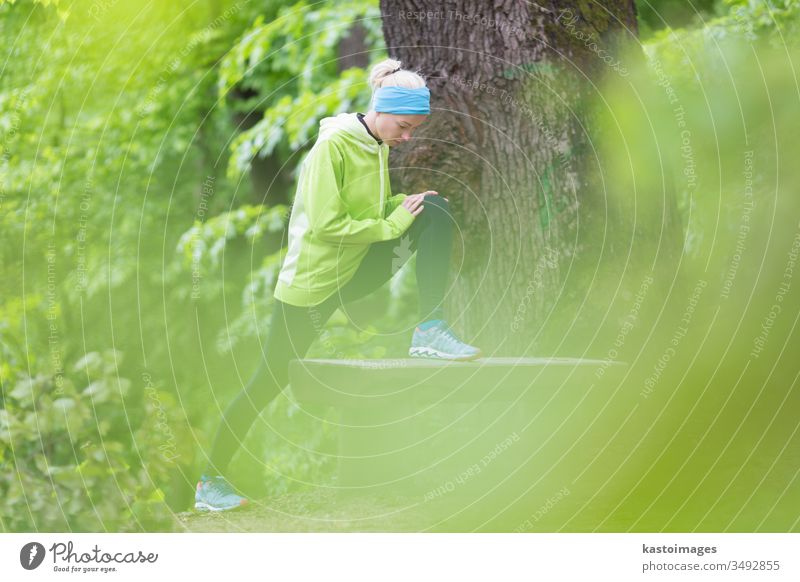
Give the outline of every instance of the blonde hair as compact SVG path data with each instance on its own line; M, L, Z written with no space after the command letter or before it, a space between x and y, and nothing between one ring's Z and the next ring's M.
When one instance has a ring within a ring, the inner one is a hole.
M379 87L397 86L412 89L420 88L426 86L425 79L416 72L403 69L401 67L401 61L390 59L386 59L373 66L370 72L368 80L374 94ZM401 70L394 72L399 67Z

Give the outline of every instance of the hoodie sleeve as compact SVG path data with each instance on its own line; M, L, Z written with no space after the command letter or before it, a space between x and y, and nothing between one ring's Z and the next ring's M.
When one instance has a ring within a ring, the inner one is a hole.
M386 201L385 214L390 215L397 207L401 205L407 194L403 193L399 193L392 196Z
M321 241L345 245L362 245L400 237L411 225L415 218L411 212L402 206L397 206L386 218L357 220L351 217L341 196L342 182L342 157L335 145L329 140L323 140L314 146L304 161L301 193L308 215L310 228Z

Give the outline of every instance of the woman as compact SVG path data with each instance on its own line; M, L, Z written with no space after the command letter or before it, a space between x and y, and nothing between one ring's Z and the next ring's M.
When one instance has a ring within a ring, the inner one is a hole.
M430 112L429 91L420 75L400 68L400 62L388 59L374 66L369 79L374 94L369 113L345 113L321 120L319 137L303 162L288 229L289 243L274 293L276 299L265 348L266 360L225 412L206 469L197 484L195 509L221 511L246 505L248 500L236 493L222 474L259 413L288 383L288 361L302 358L336 308L373 292L389 280L396 269L396 249L403 245L397 238L407 236L408 247L417 252L416 271L419 291L420 321L411 340L409 356L461 360L479 358L480 350L459 340L445 320L442 304L446 289L453 226L447 200L434 191L391 195L388 173L388 148L408 140Z

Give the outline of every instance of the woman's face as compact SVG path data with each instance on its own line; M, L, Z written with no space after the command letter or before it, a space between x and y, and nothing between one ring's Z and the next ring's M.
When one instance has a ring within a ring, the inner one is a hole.
M386 143L390 148L409 140L416 128L424 122L428 115L422 114L402 115L379 112L376 117L375 123L379 138Z

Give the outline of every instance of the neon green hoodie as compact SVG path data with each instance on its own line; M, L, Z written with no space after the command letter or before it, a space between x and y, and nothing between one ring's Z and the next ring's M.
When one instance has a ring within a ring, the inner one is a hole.
M273 296L281 301L296 306L310 306L320 304L351 279L372 243L400 237L413 223L415 216L401 204L406 194L391 195L388 173L388 145L378 144L353 112L321 119L319 135L315 144L302 162L288 229L289 243Z

